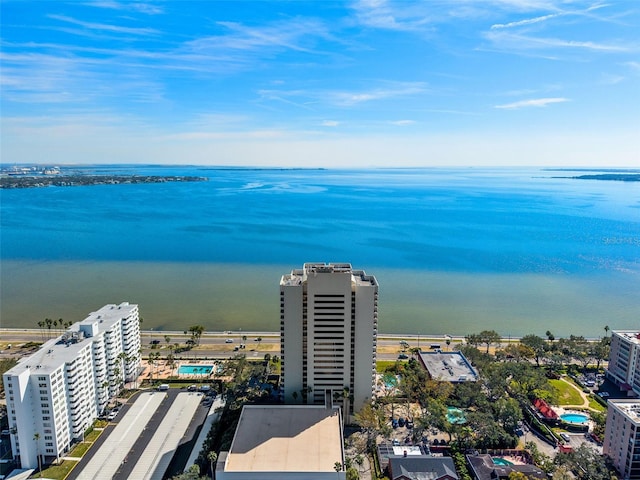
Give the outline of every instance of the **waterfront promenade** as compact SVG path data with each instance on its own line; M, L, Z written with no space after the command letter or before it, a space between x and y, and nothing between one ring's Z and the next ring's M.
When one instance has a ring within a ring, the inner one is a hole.
M265 354L280 355L280 332L248 332L242 331L204 332L199 341L199 345L192 348L183 350L191 336L190 332L145 330L141 332L142 357L147 357L151 353L158 352L163 359L173 346L178 345L174 356L178 360L227 358L239 353L245 353L248 358L263 358ZM378 360L394 360L405 348L400 342L406 342L410 348L416 347L426 350L439 345L442 350L454 349L456 345L464 342L464 337L449 336L450 346L446 342L447 338L442 335L402 335L384 334L378 336L377 351ZM5 328L0 330L0 351L2 356L19 356L22 350L19 346L29 342L41 342L49 338L60 335L61 331L34 329ZM516 341L516 338L504 338L502 342Z

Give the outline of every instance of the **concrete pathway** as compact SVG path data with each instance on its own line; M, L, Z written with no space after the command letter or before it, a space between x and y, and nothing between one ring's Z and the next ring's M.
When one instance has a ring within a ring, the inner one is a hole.
M571 382L562 377L560 380L569 385L577 391L580 395L583 400L583 404L573 405L562 405L562 408L569 409L573 408L576 409L580 408L595 412L599 412L600 411L589 406L589 400L588 395L584 392L578 387Z

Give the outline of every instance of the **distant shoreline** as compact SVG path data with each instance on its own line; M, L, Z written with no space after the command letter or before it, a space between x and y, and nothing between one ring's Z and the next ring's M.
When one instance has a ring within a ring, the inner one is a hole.
M564 177L551 177L553 178L572 179L595 180L613 181L634 182L640 182L640 174L628 173L609 173L607 174L588 174L576 176Z
M140 175L91 175L77 174L75 175L16 175L0 177L0 188L12 189L19 188L33 188L54 186L61 187L80 186L103 185L128 184L155 183L180 182L193 182L208 181L207 177L183 176L162 176Z

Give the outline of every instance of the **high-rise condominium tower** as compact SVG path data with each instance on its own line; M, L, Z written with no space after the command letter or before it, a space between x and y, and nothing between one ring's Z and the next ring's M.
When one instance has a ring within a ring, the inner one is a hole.
M352 412L358 411L365 403L371 401L375 376L376 358L378 284L374 276L368 275L363 270L353 270L350 264L306 263L301 270L297 269L281 278L280 289L282 380L285 403L325 404L325 396L330 393L334 402L345 407L345 418Z
M140 364L140 339L138 306L125 302L118 305L106 305L83 320L75 323L61 335L46 341L37 352L20 360L18 364L4 373L3 378L6 395L12 449L22 468L37 468L40 459L52 460L67 453L73 443L82 440L85 431L105 408L109 400L118 393L124 383L137 377Z

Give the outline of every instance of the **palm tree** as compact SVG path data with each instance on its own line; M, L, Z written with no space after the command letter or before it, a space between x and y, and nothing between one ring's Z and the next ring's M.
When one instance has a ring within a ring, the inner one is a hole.
M552 333L551 331L547 330L545 334L547 337L550 345L552 344L555 339L555 337Z
M607 325L606 324L604 328L605 332L605 336L608 336L608 332L610 331L610 327Z
M41 435L37 432L35 433L34 434L33 439L36 443L37 455L38 467L39 477L42 477L41 472L41 464L40 445L39 441L41 437Z
M49 318L46 318L44 321L48 329L48 338L52 337L51 336L51 329L53 324L53 320Z
M42 340L44 343L44 332L45 322L43 321L38 321L38 326L40 327L41 331Z
M218 456L216 452L214 451L210 451L207 456L207 458L210 462L211 469L212 475L212 479L216 478L215 477L215 474L214 465L217 461Z

